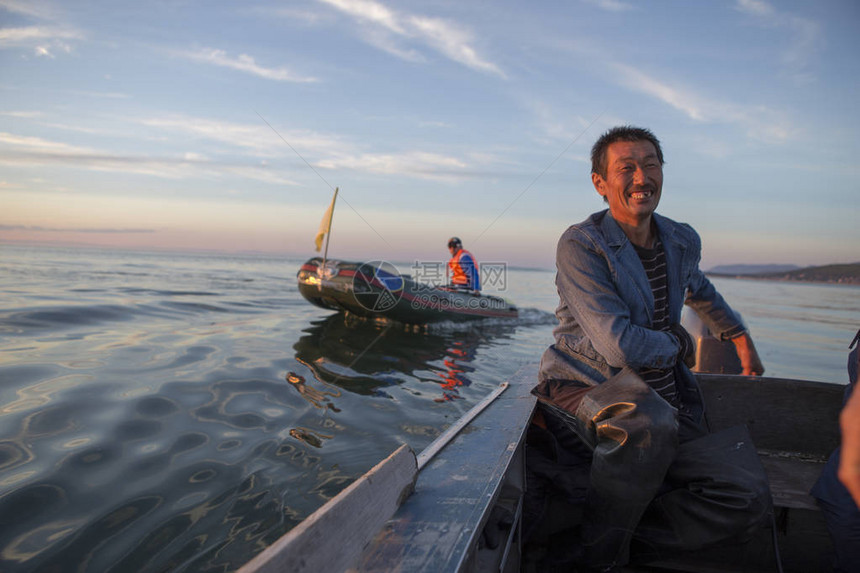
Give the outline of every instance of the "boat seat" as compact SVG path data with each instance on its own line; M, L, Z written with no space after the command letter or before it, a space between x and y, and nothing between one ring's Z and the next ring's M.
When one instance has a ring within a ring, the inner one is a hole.
M818 511L818 506L815 500L809 493L824 467L824 462L820 460L808 460L779 456L766 451L759 451L759 455L769 480L774 504L778 508L802 509Z
M839 443L838 421L844 387L834 384L761 377L749 377L713 374L697 374L708 412L707 422L713 431L741 424L748 427L770 482L775 507L818 511L817 503L809 494L827 459Z

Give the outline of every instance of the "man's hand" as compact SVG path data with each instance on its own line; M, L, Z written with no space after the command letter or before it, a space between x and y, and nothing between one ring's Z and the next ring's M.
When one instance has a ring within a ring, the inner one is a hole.
M838 477L848 490L858 507L860 507L860 390L855 390L840 414L840 423L842 434L842 439Z
M677 361L682 362L689 368L694 368L696 361L696 344L686 329L679 324L674 324L670 326L669 331L677 340L680 348Z
M761 375L764 373L764 368L750 335L746 332L730 340L734 343L743 370L742 374L746 376Z

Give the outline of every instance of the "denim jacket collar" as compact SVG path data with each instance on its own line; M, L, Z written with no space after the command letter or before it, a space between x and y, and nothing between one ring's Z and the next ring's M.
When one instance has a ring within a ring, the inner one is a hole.
M602 233L608 245L614 248L616 252L630 241L622 229L611 215L608 209L596 214L595 218L599 225Z
M649 317L653 319L653 312L654 302L650 284L641 266L638 255L632 243L607 209L597 215L596 220L607 243L614 251L624 268L631 270L636 269L631 275L645 301ZM663 245L666 259L668 277L681 277L680 263L688 246L682 238L676 236L674 224L654 212L652 217ZM685 293L681 292L679 281L668 281L667 285L670 313L670 320L675 323L680 322L680 311L674 311L679 308Z
M596 214L595 220L599 225L608 245L617 249L623 247L625 243L630 242L628 237L612 216L608 209ZM664 245L670 243L677 246L683 250L686 250L686 243L675 236L675 230L673 225L666 219L657 213L653 213L652 216L657 228L659 237L663 241Z

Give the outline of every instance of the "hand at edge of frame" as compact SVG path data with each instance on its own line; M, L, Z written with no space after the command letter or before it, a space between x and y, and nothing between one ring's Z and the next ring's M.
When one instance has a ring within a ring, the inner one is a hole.
M840 424L842 435L842 441L838 478L848 490L858 507L860 507L860 391L855 391L843 409L840 415Z
M743 370L742 374L746 376L761 376L764 372L764 367L759 356L752 340L748 333L744 333L731 339L735 346Z

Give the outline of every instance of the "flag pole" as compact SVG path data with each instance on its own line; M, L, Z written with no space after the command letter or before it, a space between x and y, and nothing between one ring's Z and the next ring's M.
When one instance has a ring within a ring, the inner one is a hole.
M331 233L331 231L333 216L336 199L339 191L339 187L336 187L335 190L331 205L331 210L329 216L329 220L327 225L328 231L326 234L326 238L325 247L322 265L320 278L322 278L324 272L327 259L327 255ZM320 283L320 289L322 286L321 281Z

